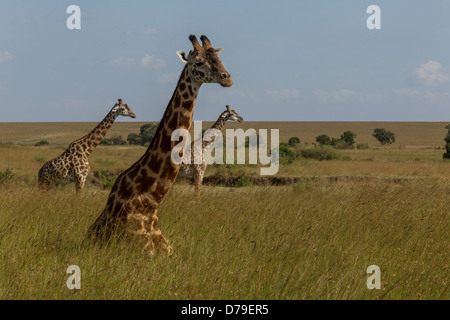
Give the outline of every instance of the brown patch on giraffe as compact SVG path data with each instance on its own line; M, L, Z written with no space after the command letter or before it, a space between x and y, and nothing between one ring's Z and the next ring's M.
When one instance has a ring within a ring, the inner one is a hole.
M186 101L184 101L181 106L183 106L181 107L187 110L187 111L192 112L194 105L194 101L190 100Z
M184 115L180 117L179 123L180 127L184 127L184 128L188 129L190 128L191 118L190 114L186 115Z
M156 180L156 178L148 175L148 173L146 169L144 168L140 171L140 175L135 179L136 187L137 194L138 193L142 193L146 191Z
M166 187L162 184L158 183L155 189L151 194L154 198L157 203L160 203L164 198L166 193L169 191L170 187Z
M174 112L171 118L168 123L168 127L172 128L176 128L177 122L178 124L179 112Z
M183 99L185 99L185 100L189 98L189 96L188 92L185 92L183 95Z
M133 193L133 188L132 184L128 183L127 178L126 176L122 176L122 179L121 179L118 192L121 196L121 197L126 199L130 198Z
M177 106L180 104L181 100L181 98L179 94L177 93L174 100L174 105Z
M151 157L150 162L149 160L148 166L153 173L159 174L159 173L163 160L158 154L154 153Z
M179 167L176 166L172 163L171 158L170 156L166 158L163 168L163 173L162 171L161 178L164 179L168 179L172 181L174 181L179 170Z
M173 142L171 139L171 134L170 136L165 128L164 128L162 133L161 136L160 146L161 152L165 154L170 152L173 147Z
M185 83L181 83L179 86L180 92L184 91L186 88L186 87Z

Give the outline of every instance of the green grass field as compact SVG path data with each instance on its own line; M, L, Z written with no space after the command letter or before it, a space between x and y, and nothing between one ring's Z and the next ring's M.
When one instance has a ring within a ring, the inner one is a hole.
M0 299L449 299L449 248L450 162L442 159L446 123L366 123L322 122L247 123L244 128L276 128L280 130L280 141L286 141L292 136L298 136L302 142L312 143L316 135L325 134L337 137L344 131L351 130L357 134L356 143L369 143L370 149L337 150L346 160L319 161L312 159L296 159L290 164L281 166L277 176L306 177L293 185L228 187L204 185L200 199L193 198L193 186L176 182L159 211L159 225L175 250L172 256L159 255L149 258L133 241L115 240L108 246L92 245L84 241L86 231L104 207L109 191L90 183L81 195L76 196L73 184L59 188L52 193L40 193L37 188L37 172L44 162L60 154L69 143L89 131L93 123L16 124L0 123L0 172L12 171L0 181ZM142 146L99 146L90 157L92 170L121 172L136 161L146 150ZM256 166L212 165L208 167L206 174L257 176L260 169ZM397 143L383 148L371 135L372 129L382 127L397 133ZM70 275L65 271L70 264L81 268L81 290L69 290L65 284ZM366 283L369 276L366 271L369 265L378 265L381 271L381 289L368 290ZM117 122L107 136L138 132L141 123ZM50 141L48 146L35 147L34 143L42 140ZM327 177L342 177L336 180L323 180ZM228 128L237 128L237 124L231 124Z

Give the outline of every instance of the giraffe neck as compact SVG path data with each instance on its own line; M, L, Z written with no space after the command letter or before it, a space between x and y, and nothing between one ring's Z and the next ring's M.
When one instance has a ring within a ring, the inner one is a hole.
M215 129L221 131L224 126L225 126L226 120L220 116L217 120L211 127L210 129ZM202 147L203 149L207 147L215 141L215 138L217 134L217 132L207 141L203 141L202 143Z
M172 150L178 142L171 140L172 132L177 129L183 129L190 130L196 100L201 84L192 80L186 65L180 76L177 86L161 120L158 126L155 134L146 152L136 164L142 168L147 168L150 172L145 175L156 176L156 189L151 193L157 202L161 203L167 193L170 189L181 166L173 164L171 157ZM137 182L146 178L137 176L135 179Z
M98 145L104 137L113 124L118 115L118 114L111 110L99 124L85 136L73 142L80 146L84 154L89 156L92 152Z

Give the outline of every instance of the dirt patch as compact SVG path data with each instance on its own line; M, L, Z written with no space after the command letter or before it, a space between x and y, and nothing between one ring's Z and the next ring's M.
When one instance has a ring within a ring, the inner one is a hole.
M403 183L410 180L406 178L394 178L386 177L386 178L366 176L340 176L318 177L271 176L259 176L257 177L245 176L227 177L211 175L204 178L203 183L205 185L217 186L218 185L230 187L235 186L242 185L243 181L247 184L258 186L284 186L293 185L301 181L307 181L323 183L346 182L378 182ZM194 183L193 177L186 176L176 180L179 183L185 183L190 184Z

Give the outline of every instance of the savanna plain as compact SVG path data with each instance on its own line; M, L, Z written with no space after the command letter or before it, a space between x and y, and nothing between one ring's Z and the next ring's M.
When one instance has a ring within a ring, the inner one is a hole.
M51 192L39 192L37 184L37 172L44 163L58 155L74 140L89 132L97 123L0 123L0 299L325 299L449 299L449 249L450 161L442 159L446 122L245 122L227 124L226 129L247 128L279 129L281 143L298 136L300 143L289 148L296 156L282 163L276 177L296 177L294 182L275 185L256 183L259 173L259 165L209 165L205 177L238 177L234 185L205 183L200 198L194 198L194 187L180 175L159 210L159 225L174 249L172 257L160 253L150 258L133 241L114 239L107 245L95 245L85 241L86 231L104 208L114 177L134 163L145 151L145 146L98 146L90 157L92 178L83 192L76 196L74 184L62 186ZM323 133L336 138L346 130L354 132L361 148L333 149L329 161L303 156L302 150L315 147L315 138ZM107 137L137 133L143 122L115 122ZM374 128L385 128L395 133L396 142L384 147L371 136ZM81 289L70 290L65 283L70 275L66 271L69 265L78 265L81 271ZM380 266L382 288L370 290L367 286L369 265ZM44 139L50 144L34 146Z

